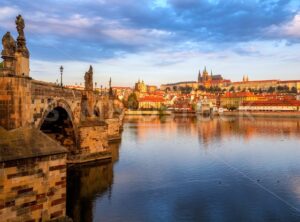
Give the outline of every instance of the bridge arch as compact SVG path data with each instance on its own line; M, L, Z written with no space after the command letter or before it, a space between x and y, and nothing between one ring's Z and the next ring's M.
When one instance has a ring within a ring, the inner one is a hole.
M77 129L75 123L74 116L71 108L67 102L63 100L58 100L53 102L52 102L44 112L38 126L39 129L46 134L55 140L56 140L63 146L67 148L70 152L75 154L77 149Z

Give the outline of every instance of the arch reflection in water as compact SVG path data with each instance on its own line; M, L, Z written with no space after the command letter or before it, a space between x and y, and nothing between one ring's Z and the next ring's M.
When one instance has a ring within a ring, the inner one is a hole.
M94 162L78 166L73 166L69 167L67 173L68 177L67 186L67 215L72 218L74 222L79 222L83 221L86 222L93 221L93 209L94 201L101 196L106 193L111 191L113 183L113 164L118 161L119 157L119 143L113 143L109 144L112 151L112 160Z

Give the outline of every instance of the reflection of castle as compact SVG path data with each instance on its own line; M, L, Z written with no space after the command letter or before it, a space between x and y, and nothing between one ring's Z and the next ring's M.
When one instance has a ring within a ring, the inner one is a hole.
M170 139L178 132L181 136L186 135L198 136L199 140L204 144L209 144L213 141L221 141L229 138L238 136L246 140L256 137L277 137L283 134L292 138L300 138L300 121L291 119L268 119L258 118L254 121L246 118L234 120L228 117L216 118L211 119L209 118L174 117L167 117L163 120L158 117L148 116L149 117L134 116L126 117L126 121L132 123L137 123L135 132L135 140L143 141L149 140L152 131L158 132L162 130L170 135Z
M299 137L300 133L300 121L291 120L285 119L287 120L278 119L272 120L260 119L258 118L254 121L250 119L245 118L241 120L238 119L234 120L227 119L223 116L222 120L215 118L212 120L207 121L203 121L197 125L198 131L198 137L200 141L207 145L212 141L221 140L238 135L244 138L244 140L249 140L254 137L277 137L280 135L285 134L285 136L294 137Z

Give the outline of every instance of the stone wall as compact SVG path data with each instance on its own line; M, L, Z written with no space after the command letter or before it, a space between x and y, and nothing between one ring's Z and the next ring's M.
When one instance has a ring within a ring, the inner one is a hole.
M0 163L0 213L1 221L18 221L22 222L29 221L47 221L65 217L66 213L66 154L56 154L56 155L32 158L4 162Z
M68 157L68 162L73 163L86 162L87 159L105 159L111 157L111 152L108 145L108 141L107 126L105 123L96 121L87 121L82 123L78 128L78 137L79 147L76 155Z
M8 77L10 76L2 77L0 75L0 126L1 126L7 129L15 129L30 123L30 112L31 94L30 90L31 84L31 80L27 78L17 77Z
M107 129L108 135L108 140L110 141L114 140L118 140L121 139L120 132L120 122L119 118L111 118L113 119L108 119L104 122L106 122L108 126L108 131Z

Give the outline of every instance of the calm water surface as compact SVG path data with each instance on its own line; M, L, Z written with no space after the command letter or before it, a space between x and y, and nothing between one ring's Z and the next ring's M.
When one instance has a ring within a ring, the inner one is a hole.
M300 221L300 120L258 119L253 120L245 119L218 119L208 120L192 118L162 118L140 117L125 120L121 144L112 144L113 152L113 161L78 167L69 170L68 193L68 214L76 221L186 221Z

